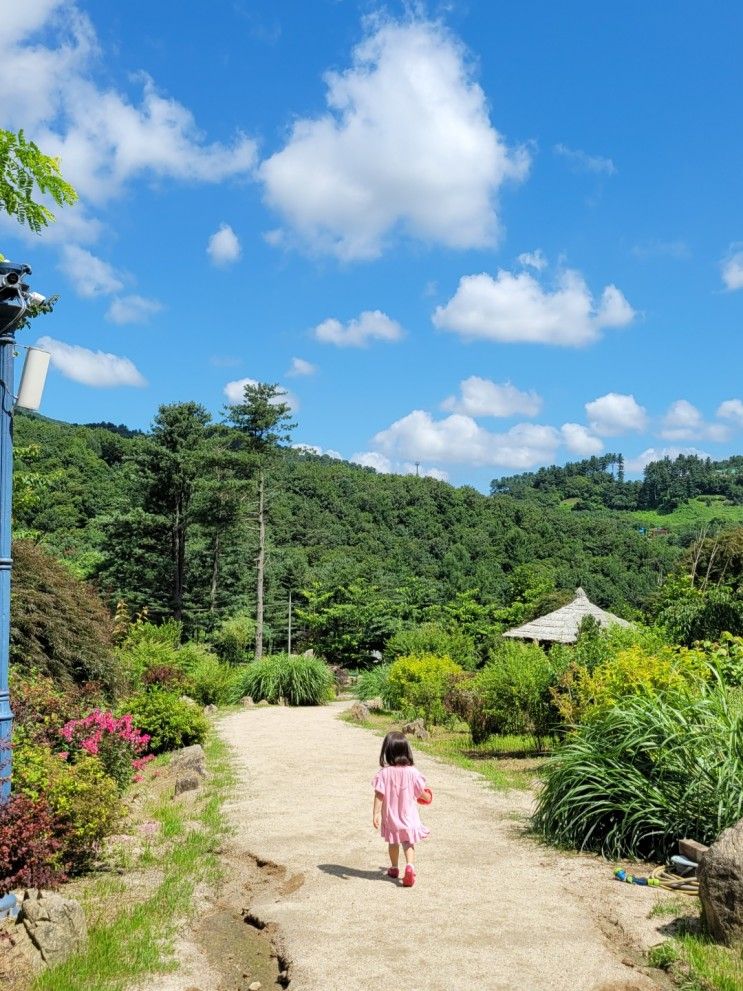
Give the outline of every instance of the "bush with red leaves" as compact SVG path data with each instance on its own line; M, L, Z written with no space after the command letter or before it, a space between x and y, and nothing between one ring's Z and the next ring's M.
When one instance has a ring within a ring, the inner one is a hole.
M143 684L149 688L160 688L173 692L185 689L187 686L188 680L185 674L178 668L172 665L166 664L154 665L145 671L142 677Z
M54 888L66 878L59 862L59 853L62 843L54 837L55 824L47 803L42 799L34 801L22 795L13 795L6 804L0 806L0 897L17 887Z

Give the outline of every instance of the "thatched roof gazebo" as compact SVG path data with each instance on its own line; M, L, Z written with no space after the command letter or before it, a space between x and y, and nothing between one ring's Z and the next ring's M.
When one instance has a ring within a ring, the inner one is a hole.
M629 628L630 623L613 614L603 610L591 602L582 588L577 588L574 599L567 605L521 626L502 633L505 637L544 642L573 643L577 641L581 623L585 617L592 616L601 626L618 625Z

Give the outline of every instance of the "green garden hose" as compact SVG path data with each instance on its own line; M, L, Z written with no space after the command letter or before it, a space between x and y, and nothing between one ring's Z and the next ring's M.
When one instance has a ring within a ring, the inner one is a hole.
M618 867L614 872L614 876L617 880L627 883L658 888L693 897L698 897L699 889L697 878L686 878L670 872L664 867L658 867L647 877L640 877L632 874Z

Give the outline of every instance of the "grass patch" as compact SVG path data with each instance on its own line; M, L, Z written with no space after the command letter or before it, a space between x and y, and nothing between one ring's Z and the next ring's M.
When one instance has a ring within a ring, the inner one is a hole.
M435 727L428 741L412 740L413 748L460 767L481 774L496 790L529 789L537 775L541 761L534 753L535 742L532 736L512 736L494 737L479 745L473 745L467 724L460 723L451 728ZM362 724L343 713L340 718L354 725L361 725L376 732L380 737L392 730L399 730L402 724L393 713L373 710L368 721Z
M743 506L729 504L721 497L699 497L688 501L670 513L661 513L650 510L632 511L628 516L639 525L650 528L665 527L672 530L693 528L716 519L732 523L743 523Z
M160 837L146 847L140 859L140 866L153 867L162 872L162 879L147 899L132 907L126 907L126 896L117 898L115 905L125 905L114 917L91 924L87 950L44 972L32 985L33 991L122 991L137 979L175 969L178 963L173 958L173 942L178 924L191 913L194 889L199 882L216 883L220 877L220 865L217 851L227 829L221 806L225 796L234 781L227 746L212 732L205 745L210 777L196 804L189 806L158 800L146 811L161 827ZM97 898L110 884L109 893L121 892L121 878L93 879L93 886L98 885Z

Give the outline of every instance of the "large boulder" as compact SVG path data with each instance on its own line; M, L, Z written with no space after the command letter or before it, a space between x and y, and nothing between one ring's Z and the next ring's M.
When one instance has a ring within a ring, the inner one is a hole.
M196 774L202 778L206 778L206 755L201 745L197 744L180 749L174 754L171 763L171 767L174 773L178 775L189 773Z
M362 702L356 701L347 711L348 715L354 720L362 723L368 721L370 715L368 707Z
M723 831L714 844L701 856L698 869L699 891L705 923L712 937L727 944L743 944L743 819L735 825Z
M405 735L412 736L420 740L429 740L430 734L426 728L425 723L423 719L416 719L402 726L402 731Z
M79 903L53 892L30 889L24 893L19 919L46 964L53 965L61 962L73 953L84 951L87 941L87 928L83 910Z

